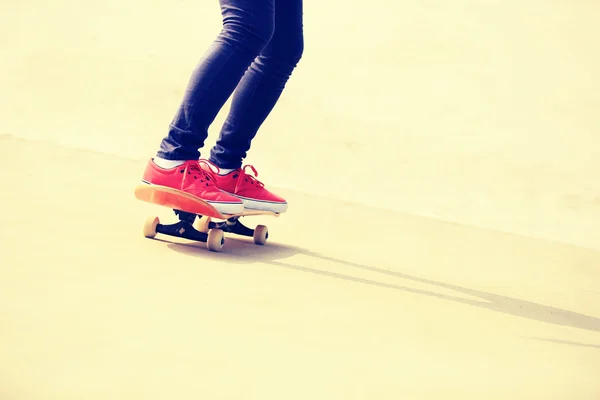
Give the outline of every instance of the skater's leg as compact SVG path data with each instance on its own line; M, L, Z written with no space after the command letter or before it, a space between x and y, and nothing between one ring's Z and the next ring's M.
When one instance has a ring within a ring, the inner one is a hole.
M215 180L199 166L199 150L207 137L208 128L252 61L264 48L271 38L274 30L274 0L220 0L223 22L223 29L195 69L189 82L183 101L172 122L168 134L163 140L156 158L148 161L142 180L146 184L170 187L193 195L210 203L222 213L238 213L244 210L244 204L238 197L224 193L216 184ZM175 162L170 165L164 161Z
M216 144L211 151L210 160L219 167L226 169L235 169L240 167L259 128L272 110L279 98L285 86L302 55L304 49L303 30L302 0L275 0L275 31L269 44L254 61L243 77L234 94L231 109Z
M294 69L300 60L304 49L302 15L302 0L275 0L275 32L269 44L252 64L242 79L234 95L232 107L216 144L211 151L210 160L201 160L201 166L211 177L220 189L241 199L246 209L266 210L279 213L286 212L288 205L285 199L269 190L256 179L256 170L251 166L240 168L252 141L261 125L274 107Z
M237 85L251 63L270 41L274 30L274 0L220 0L221 10L223 18L223 29L196 67L190 79L182 102L169 128L168 134L162 141L157 156L169 160L185 160L198 159L200 155L198 150L202 147L208 134L208 128Z

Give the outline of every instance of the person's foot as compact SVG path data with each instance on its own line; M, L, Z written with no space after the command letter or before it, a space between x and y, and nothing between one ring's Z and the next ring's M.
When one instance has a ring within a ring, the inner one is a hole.
M255 178L259 175L253 166L249 165L225 173L208 160L201 159L200 164L201 168L216 181L217 187L225 192L234 196L242 200L246 209L251 210L269 211L277 213L283 213L287 211L288 204L285 199L271 192L265 188L264 184ZM254 175L251 175L246 172L247 167L251 169Z
M142 181L147 184L164 186L176 189L193 195L210 204L223 214L235 214L243 212L244 208L243 202L238 198L226 193L218 188L214 179L201 168L197 160L190 160L172 168L161 168L155 162L150 158L143 175Z

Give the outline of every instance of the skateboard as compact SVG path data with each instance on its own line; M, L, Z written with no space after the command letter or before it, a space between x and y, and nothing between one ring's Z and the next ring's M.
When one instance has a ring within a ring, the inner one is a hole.
M239 219L248 216L268 215L277 217L281 214L268 211L248 210L238 214L223 214L210 204L191 194L168 187L156 185L141 184L135 188L134 194L138 200L166 207L171 208L180 221L172 224L161 224L159 218L155 216L148 217L143 226L143 235L147 238L153 238L159 233L165 235L206 243L208 249L217 252L222 251L225 241L224 232L253 238L254 243L258 245L265 245L268 238L268 228L264 225L259 225L252 229L242 224Z

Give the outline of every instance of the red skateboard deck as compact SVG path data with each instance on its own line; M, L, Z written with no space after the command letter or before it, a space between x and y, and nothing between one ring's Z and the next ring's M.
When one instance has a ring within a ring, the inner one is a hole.
M221 214L215 207L203 200L193 195L173 188L163 186L143 184L136 187L135 192L135 197L139 200L154 204L195 214L224 220L236 217L259 215L264 215L279 216L279 214L269 211L249 210L236 214Z

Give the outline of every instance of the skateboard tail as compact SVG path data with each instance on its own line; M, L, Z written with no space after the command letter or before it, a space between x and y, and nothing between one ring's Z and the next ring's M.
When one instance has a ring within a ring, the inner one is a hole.
M223 215L217 211L214 207L202 200L190 194L167 187L163 187L155 185L149 185L146 184L137 186L134 192L135 196L138 200L188 212L215 218L223 218Z

